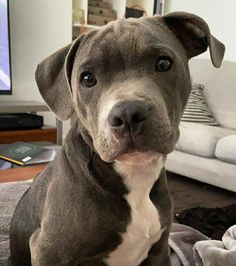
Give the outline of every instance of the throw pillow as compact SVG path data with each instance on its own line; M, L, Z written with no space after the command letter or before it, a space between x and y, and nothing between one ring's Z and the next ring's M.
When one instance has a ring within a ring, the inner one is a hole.
M200 84L194 84L192 88L188 101L183 114L181 121L188 122L196 122L205 124L210 125L219 125L213 116L208 107L205 99L203 94L204 86Z

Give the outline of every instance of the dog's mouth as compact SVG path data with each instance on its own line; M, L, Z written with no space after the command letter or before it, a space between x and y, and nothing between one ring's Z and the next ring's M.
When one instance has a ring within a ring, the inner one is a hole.
M112 151L113 161L126 162L131 164L137 164L146 163L152 160L158 155L162 154L166 154L169 150L167 150L171 139L171 135L166 135L165 138L158 138L158 135L154 138L150 136L150 138L144 135L140 135L134 139L130 138L126 138L120 139L117 143L113 142Z
M157 156L161 154L166 154L170 153L173 149L175 141L171 134L166 136L166 138L159 137L157 134L155 137L151 136L144 137L143 135L138 136L134 142L129 138L122 138L118 141L113 140L108 142L108 144L105 142L98 142L99 146L97 146L97 151L103 161L111 163L112 162L120 162L132 164L144 164L149 162L153 160Z
M95 148L103 161L110 163L115 162L120 162L132 164L144 164L150 161L152 161L155 156L162 154L167 154L173 151L175 145L176 139L175 135L176 134L172 135L172 131L168 128L162 128L158 130L155 130L151 128L147 128L144 132L133 137L129 134L124 134L124 136L118 137L111 133L107 138L104 134L101 138L96 138L94 144Z

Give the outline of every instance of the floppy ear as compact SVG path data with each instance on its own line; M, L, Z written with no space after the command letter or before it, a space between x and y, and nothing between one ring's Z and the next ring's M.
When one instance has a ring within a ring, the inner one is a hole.
M184 12L174 12L163 16L162 18L167 26L176 36L180 40L186 51L189 58L196 56L206 51L209 45L211 60L215 67L220 67L223 59L225 50L225 46L221 42L211 35L209 28L206 22L201 18L193 14L188 13Z
M67 120L72 116L74 109L73 110L72 93L70 81L76 51L82 38L80 37L71 44L61 49L48 57L39 64L36 71L35 76L38 87L41 94L43 98L48 106L56 115L60 120Z

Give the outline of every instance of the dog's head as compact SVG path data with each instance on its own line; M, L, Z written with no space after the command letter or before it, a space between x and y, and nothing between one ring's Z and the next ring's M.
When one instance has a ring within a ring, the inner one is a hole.
M55 113L59 119L64 120L69 119L75 110L82 127L86 130L92 140L94 148L103 160L107 162L126 158L138 151L148 158L153 153L167 154L173 150L179 134L178 126L191 89L191 85L188 64L189 59L202 53L209 47L212 62L215 67L220 67L224 53L224 45L211 35L207 23L199 17L191 14L180 12L175 12L164 16L135 19L120 19L101 28L82 35L71 44L52 55L39 64L36 73L36 78L40 92L48 105Z

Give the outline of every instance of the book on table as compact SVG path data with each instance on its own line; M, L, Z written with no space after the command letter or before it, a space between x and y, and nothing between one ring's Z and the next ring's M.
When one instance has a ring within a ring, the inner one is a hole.
M50 149L37 145L29 143L23 142L15 142L15 143L4 145L0 148L0 158L9 162L14 163L21 166L26 165L37 164L49 162L53 160L56 154L56 150Z

